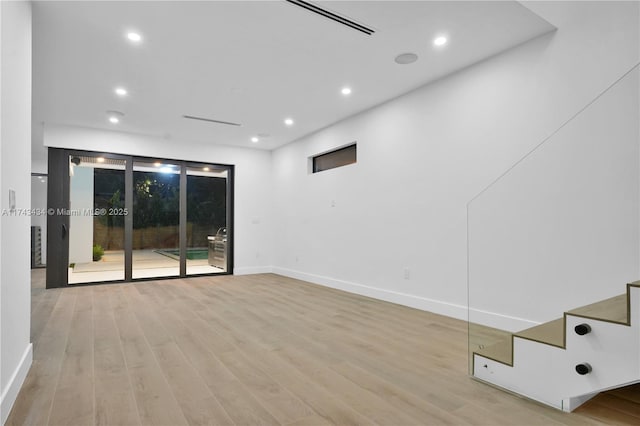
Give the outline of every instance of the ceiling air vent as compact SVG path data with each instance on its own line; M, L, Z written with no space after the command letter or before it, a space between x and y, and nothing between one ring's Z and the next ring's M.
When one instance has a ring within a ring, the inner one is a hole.
M183 118L188 119L203 121L215 123L220 124L235 126L241 126L241 124L232 122L218 120L207 118L199 117L188 115L183 115Z
M351 20L319 7L315 5L305 1L301 0L285 0L290 3L298 6L303 8L339 23L368 35L372 35L375 31L373 29L366 27Z

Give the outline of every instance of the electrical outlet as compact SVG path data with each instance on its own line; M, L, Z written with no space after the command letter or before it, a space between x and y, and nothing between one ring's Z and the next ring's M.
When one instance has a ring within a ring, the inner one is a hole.
M404 268L403 273L405 281L410 279L410 269L408 268Z

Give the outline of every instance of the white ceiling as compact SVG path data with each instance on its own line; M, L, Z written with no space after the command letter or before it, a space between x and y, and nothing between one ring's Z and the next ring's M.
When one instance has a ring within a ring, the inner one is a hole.
M33 84L34 156L42 154L41 123L58 123L152 135L203 146L218 144L265 149L273 149L554 29L551 25L517 2L343 1L317 1L316 4L376 30L371 37L283 1L150 1L76 2L34 1ZM241 123L238 127L183 119L185 114ZM408 66L394 63L395 55L411 51L419 55L418 61ZM133 46L124 36L129 29L141 32L143 43ZM107 121L106 110L123 111L122 122L115 126ZM435 48L431 41L438 34L446 34L450 42L442 48ZM130 94L122 100L112 92L117 85L126 87ZM346 84L354 90L350 97L343 97L339 91ZM254 145L249 138L258 134L271 135ZM290 115L296 124L287 128L282 121Z

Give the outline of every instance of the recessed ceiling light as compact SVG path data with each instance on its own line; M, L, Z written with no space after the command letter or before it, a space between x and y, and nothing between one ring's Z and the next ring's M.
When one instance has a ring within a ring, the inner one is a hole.
M203 171L210 171L210 168L209 167L205 167L204 166Z
M116 124L120 122L121 117L125 116L122 112L116 111L107 111L108 120L113 124Z
M286 118L284 121L285 125L290 126L291 126L295 123L294 122L292 118Z
M436 46L442 46L446 44L448 40L447 37L443 36L438 36L433 40L433 44Z
M163 164L159 162L155 162L154 165L156 167L161 167L162 165Z
M251 142L256 143L260 140L259 139L258 137L252 137L251 140Z
M418 57L416 54L412 53L404 53L399 55L395 58L395 62L399 64L410 64L416 61L417 61Z
M105 158L101 157L97 157L96 160L99 163L103 163L105 162Z
M142 41L142 37L139 33L133 32L128 32L126 36L127 36L127 39L133 42L137 43Z
M125 88L121 87L118 87L114 90L117 95L122 97L127 95L128 93L128 92Z
M345 87L341 89L341 93L346 96L351 94L352 91L351 88L347 87Z

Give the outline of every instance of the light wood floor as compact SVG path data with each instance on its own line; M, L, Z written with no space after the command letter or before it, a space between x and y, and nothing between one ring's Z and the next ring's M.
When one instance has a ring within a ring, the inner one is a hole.
M594 410L568 414L525 400L468 378L467 323L274 275L228 276L43 290L44 270L33 271L32 323L34 363L6 424L11 425L178 425L195 424L238 425L275 424L289 425L366 424L391 425L558 425L639 424L633 413L625 413L606 401Z

